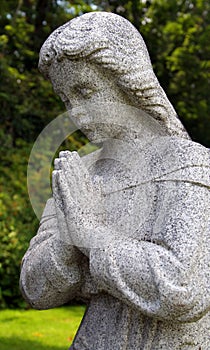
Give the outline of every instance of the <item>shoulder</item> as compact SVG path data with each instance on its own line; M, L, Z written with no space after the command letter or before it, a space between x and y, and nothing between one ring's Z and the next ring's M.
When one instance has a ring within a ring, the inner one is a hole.
M151 164L152 169L153 167L153 173L155 177L159 177L167 179L178 179L181 181L188 181L200 184L210 187L210 150L206 148L200 144L189 140L183 139L176 137L160 137L155 139L151 146L148 150L150 154Z
M188 140L176 137L165 137L158 137L151 146L155 149L159 156L163 158L164 162L168 162L172 163L173 161L177 164L190 165L210 165L210 150L198 143Z

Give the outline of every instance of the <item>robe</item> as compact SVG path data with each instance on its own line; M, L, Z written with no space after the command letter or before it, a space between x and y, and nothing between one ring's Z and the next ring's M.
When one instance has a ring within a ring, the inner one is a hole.
M90 257L86 257L78 248L70 245L58 238L58 225L54 198L49 199L44 210L37 235L31 241L30 246L23 259L20 282L22 292L28 302L36 309L47 309L61 305L75 298L86 301L88 306L70 350L77 350L200 350L210 350L210 153L208 149L194 142L176 137L159 136L137 151L137 161L133 167L110 159L105 159L95 156L94 164L89 167L91 174L102 176L104 184L103 188L109 233L115 233L111 242L104 246L90 249Z

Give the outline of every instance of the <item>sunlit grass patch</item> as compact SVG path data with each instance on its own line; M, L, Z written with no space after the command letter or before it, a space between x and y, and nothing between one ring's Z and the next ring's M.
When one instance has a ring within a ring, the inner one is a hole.
M33 310L4 310L0 311L0 350L47 350L67 350L72 342L80 323L85 310L84 306L70 306L41 311Z

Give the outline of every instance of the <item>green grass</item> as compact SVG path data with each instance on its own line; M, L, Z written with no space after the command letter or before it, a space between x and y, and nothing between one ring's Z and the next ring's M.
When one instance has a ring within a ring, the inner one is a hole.
M41 311L33 310L4 310L0 311L0 350L67 350L72 342L80 323L85 310L84 306L70 306Z

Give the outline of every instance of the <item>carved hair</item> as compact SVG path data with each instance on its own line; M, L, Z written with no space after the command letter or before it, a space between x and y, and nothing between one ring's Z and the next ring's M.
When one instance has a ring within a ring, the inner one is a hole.
M115 72L116 81L125 93L129 95L135 105L148 113L162 124L168 134L186 138L189 138L174 109L160 85L154 73L146 46L140 34L129 21L120 16L106 12L90 12L74 19L68 22L54 31L45 42L42 47L40 52L39 69L49 79L49 67L54 60L60 61L67 56L71 60L85 59L99 65L103 68Z

